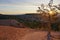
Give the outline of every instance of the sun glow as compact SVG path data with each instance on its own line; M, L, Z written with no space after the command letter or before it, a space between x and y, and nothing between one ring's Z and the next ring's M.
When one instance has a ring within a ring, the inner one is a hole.
M51 16L54 12L53 11L49 11L49 13Z

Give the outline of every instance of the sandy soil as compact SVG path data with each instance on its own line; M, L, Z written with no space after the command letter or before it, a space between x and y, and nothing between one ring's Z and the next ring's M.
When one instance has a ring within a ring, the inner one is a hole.
M28 28L17 28L9 26L0 26L0 40L46 40L47 38L47 31L40 31ZM51 32L51 35L55 36L58 35L57 37L60 37L60 32ZM56 40L60 40L60 39L53 39Z
M0 40L19 40L25 35L33 31L32 29L26 28L18 28L7 26L0 26Z

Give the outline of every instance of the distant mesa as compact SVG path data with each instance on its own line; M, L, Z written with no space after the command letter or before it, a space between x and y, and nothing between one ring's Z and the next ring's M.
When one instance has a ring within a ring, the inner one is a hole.
M2 14L0 14L0 15L4 15Z
M1 20L0 21L0 26L11 26L19 28L23 28L27 26L23 25L23 23L19 23L19 22L13 19L4 19L6 20L3 19Z

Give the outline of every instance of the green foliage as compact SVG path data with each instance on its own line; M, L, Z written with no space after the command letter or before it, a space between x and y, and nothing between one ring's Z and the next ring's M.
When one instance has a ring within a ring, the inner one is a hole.
M27 27L37 29L44 30L48 30L48 26L44 24L43 23L43 27L40 21L31 20L33 21L31 21L18 18L13 17L17 20L17 21L21 23L21 22L25 24ZM60 31L60 28L58 24L56 23L52 23L51 25L51 29L55 31Z
M25 26L26 25L31 28L38 28L40 24L40 22L34 21L30 22L25 22Z
M54 22L51 26L52 30L57 31L59 31L59 25L55 23Z

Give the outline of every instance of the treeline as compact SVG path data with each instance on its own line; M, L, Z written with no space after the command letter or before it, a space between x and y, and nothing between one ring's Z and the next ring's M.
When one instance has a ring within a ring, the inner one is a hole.
M49 28L48 27L49 23L47 22L40 21L41 19L41 18L40 14L35 15L37 14L29 14L27 15L0 15L0 19L14 19L21 23L24 23L27 27L36 29L43 30L48 30ZM57 19L55 18L51 18L55 20L51 21L54 23L51 23L50 27L51 25L51 30L58 31L60 31L60 19L59 21L57 17ZM53 22L53 21L54 21L55 22Z
M49 28L48 27L49 23L43 23L40 21L35 21L37 20L31 21L22 19L18 20L20 19L17 20L21 23L22 22L23 23L28 27L34 29L44 30L48 30ZM56 31L60 31L60 24L58 23L51 23L50 27L51 25L51 30Z

